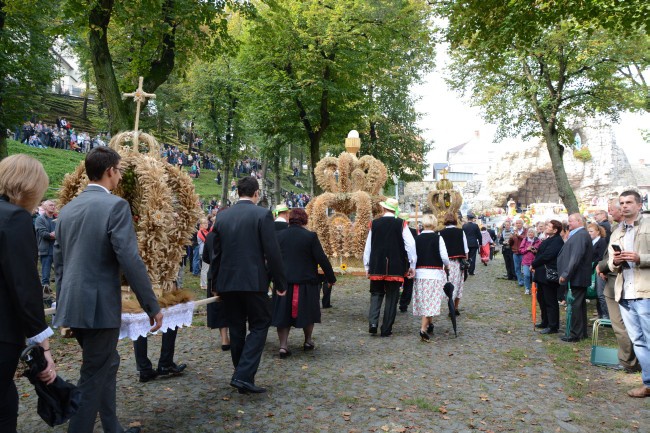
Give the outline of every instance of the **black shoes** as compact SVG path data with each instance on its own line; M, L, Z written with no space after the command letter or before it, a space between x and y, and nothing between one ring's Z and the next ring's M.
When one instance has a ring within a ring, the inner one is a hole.
M153 380L158 377L159 373L155 370L152 369L150 370L141 371L139 376L139 380L141 383L145 383L150 381Z
M249 382L244 381L236 379L232 379L229 385L237 389L239 393L243 394L252 393L265 393L266 389L255 385Z
M227 344L222 344L221 346L221 350L224 351L229 351L231 349L231 345L229 344L225 345Z
M429 343L431 341L429 336L428 333L421 330L420 329L419 334L421 341Z
M381 332L380 336L383 337L388 337L392 335L392 331L388 331L386 332Z
M433 334L434 330L434 326L433 324L429 324L427 328L427 331L425 331L429 334Z
M378 326L376 325L369 325L369 333L372 334L377 334Z
M572 343L576 343L580 341L582 339L575 337L568 337L564 336L560 338L562 341Z
M180 374L186 369L187 365L185 364L181 364L177 365L174 363L169 367L163 367L159 366L157 370L158 375L178 375Z
M399 311L403 313L407 312L408 308L403 308L401 307L400 306Z
M141 427L131 427L125 430L124 429L124 433L140 433L141 431Z
M535 328L542 329L544 329L548 327L547 325L540 323L539 323L535 325Z
M558 330L557 329L545 328L540 331L540 334L557 334L558 332Z

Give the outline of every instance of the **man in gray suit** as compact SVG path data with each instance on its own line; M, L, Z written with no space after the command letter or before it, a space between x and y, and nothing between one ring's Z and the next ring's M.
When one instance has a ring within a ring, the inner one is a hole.
M52 294L49 286L50 280L50 274L53 261L53 248L55 237L55 229L54 214L56 209L55 202L48 200L43 203L44 213L36 218L35 224L35 228L37 236L38 246L38 253L41 263L42 278L41 281L44 297Z
M569 236L558 256L557 267L560 285L570 284L573 297L570 335L561 337L561 341L572 342L577 342L587 337L586 291L591 282L593 247L591 238L585 227L585 219L580 213L574 213L569 216L568 223L570 231Z
M116 377L120 359L116 350L121 322L121 273L125 276L143 309L149 316L153 332L161 327L163 318L143 261L139 255L130 207L127 201L110 193L118 184L122 175L119 154L109 147L98 147L87 153L85 167L90 182L85 190L62 209L57 220L54 253L57 293L57 312L54 325L71 328L82 349L82 364L78 386L82 392L82 405L70 421L68 432L89 433L93 431L98 411L105 433L124 433L116 415ZM126 432L137 433L140 427L132 427Z

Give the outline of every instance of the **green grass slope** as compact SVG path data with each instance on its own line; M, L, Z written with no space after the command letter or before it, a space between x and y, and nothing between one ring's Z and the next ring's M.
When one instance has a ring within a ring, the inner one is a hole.
M28 154L38 160L42 163L50 179L50 186L46 194L46 198L56 198L59 189L65 175L74 171L78 165L84 158L84 154L68 150L56 149L49 148L43 149L31 147L12 140L8 140L8 151L10 155L20 153ZM217 185L215 181L216 171L203 169L199 178L193 180L197 194L205 200L209 200L213 197L219 198L221 196L222 186ZM293 186L290 181L289 172L283 174L282 187L287 190L292 190L295 192L306 192L306 190ZM306 175L300 178L304 185L306 183Z

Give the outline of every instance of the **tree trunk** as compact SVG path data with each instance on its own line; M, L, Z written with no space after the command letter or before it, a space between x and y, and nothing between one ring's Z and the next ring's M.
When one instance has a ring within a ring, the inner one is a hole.
M315 167L317 163L320 159L320 136L316 134L313 134L313 139L310 135L310 173L312 186L311 193L313 195L317 195L321 194L322 190L316 182L315 173Z
M563 154L564 150L559 141L559 136L557 130L545 130L544 134L549 155L551 160L552 168L556 181L558 193L569 214L578 213L579 209L578 203L572 187L569 182L565 169L563 161Z
M8 156L8 151L7 138L6 129L4 125L0 125L0 161Z
M223 163L222 178L222 187L223 187L222 191L221 198L220 198L222 206L226 206L227 201L230 190L230 171L228 168L230 164L230 159L226 160L222 158Z
M89 45L95 80L99 94L106 105L109 119L109 129L113 135L121 131L130 129L131 121L126 104L122 100L121 95L115 75L107 39L107 31L111 16L114 0L98 0L89 12Z
M88 72L87 70L85 74L85 91L83 105L82 109L81 118L88 121L87 110L89 97L90 87Z
M280 173L281 169L280 158L278 153L276 153L273 158L274 185L274 201L276 206L282 202L281 194L281 175Z

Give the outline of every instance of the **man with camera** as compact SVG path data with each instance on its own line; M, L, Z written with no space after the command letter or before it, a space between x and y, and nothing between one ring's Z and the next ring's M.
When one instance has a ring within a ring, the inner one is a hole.
M619 202L624 220L611 235L609 249L609 268L618 274L615 285L615 296L620 306L620 311L639 363L641 367L643 384L639 387L628 391L630 397L641 398L650 397L650 271L650 222L641 216L642 202L640 194L635 191L628 190L621 193L619 197Z

